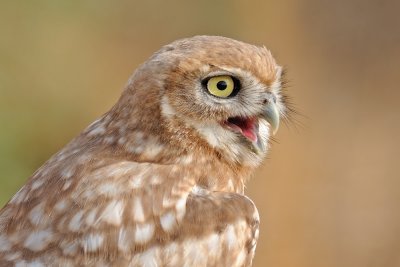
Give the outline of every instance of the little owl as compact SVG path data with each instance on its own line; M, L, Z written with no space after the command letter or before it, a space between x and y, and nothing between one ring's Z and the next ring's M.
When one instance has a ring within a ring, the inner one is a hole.
M214 36L197 36L176 41L163 47L135 71L117 103L106 113L93 123L36 171L0 212L0 266L141 266L145 267L178 266L251 266L259 233L259 216L255 205L244 193L244 185L267 153L270 136L278 129L280 119L288 109L281 91L281 67L277 65L269 50L227 38Z

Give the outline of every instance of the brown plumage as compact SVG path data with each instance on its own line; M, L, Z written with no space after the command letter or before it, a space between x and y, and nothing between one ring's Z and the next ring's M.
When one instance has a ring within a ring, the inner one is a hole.
M244 195L244 185L256 167L260 164L268 149L269 132L278 128L279 117L285 114L286 108L280 92L281 70L267 49L223 37L197 36L166 45L135 71L121 97L114 107L91 125L38 170L0 212L0 266L184 266L250 266L258 237L258 212L252 201Z

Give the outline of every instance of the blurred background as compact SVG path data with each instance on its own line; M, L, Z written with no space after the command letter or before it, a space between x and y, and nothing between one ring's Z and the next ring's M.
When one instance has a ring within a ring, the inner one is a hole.
M109 109L117 99L128 78L135 68L163 45L179 38L201 34L222 35L269 47L280 64L287 68L289 83L288 91L301 115L296 117L297 122L280 128L267 160L248 185L247 192L258 206L261 217L261 234L253 266L314 267L384 267L400 266L400 124L400 84L400 1L376 0L371 1L353 0L347 1L309 0L253 1L235 0L207 1L107 1L103 0L69 1L39 0L35 1L0 1L0 207L4 204L39 166L97 117Z

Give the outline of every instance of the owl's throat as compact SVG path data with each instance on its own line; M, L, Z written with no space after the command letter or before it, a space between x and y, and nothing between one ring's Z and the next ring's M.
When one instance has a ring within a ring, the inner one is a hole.
M256 117L231 117L227 119L229 120L224 121L224 125L226 126L233 131L241 134L252 142L257 142L258 140L258 118Z

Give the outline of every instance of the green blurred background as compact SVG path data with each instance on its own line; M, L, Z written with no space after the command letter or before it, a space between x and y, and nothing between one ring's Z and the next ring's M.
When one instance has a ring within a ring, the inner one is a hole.
M288 90L302 116L297 117L299 124L281 128L268 159L248 185L247 192L258 205L262 220L261 233L254 266L311 267L385 267L400 266L400 177L399 173L400 129L400 90L399 85L400 67L400 1L363 1L293 0L271 1L176 1L107 1L103 0L73 1L40 0L36 1L0 1L0 205L4 204L39 166L115 102L132 71L161 46L178 38L201 34L222 35L269 47L279 62L288 69L289 85Z

